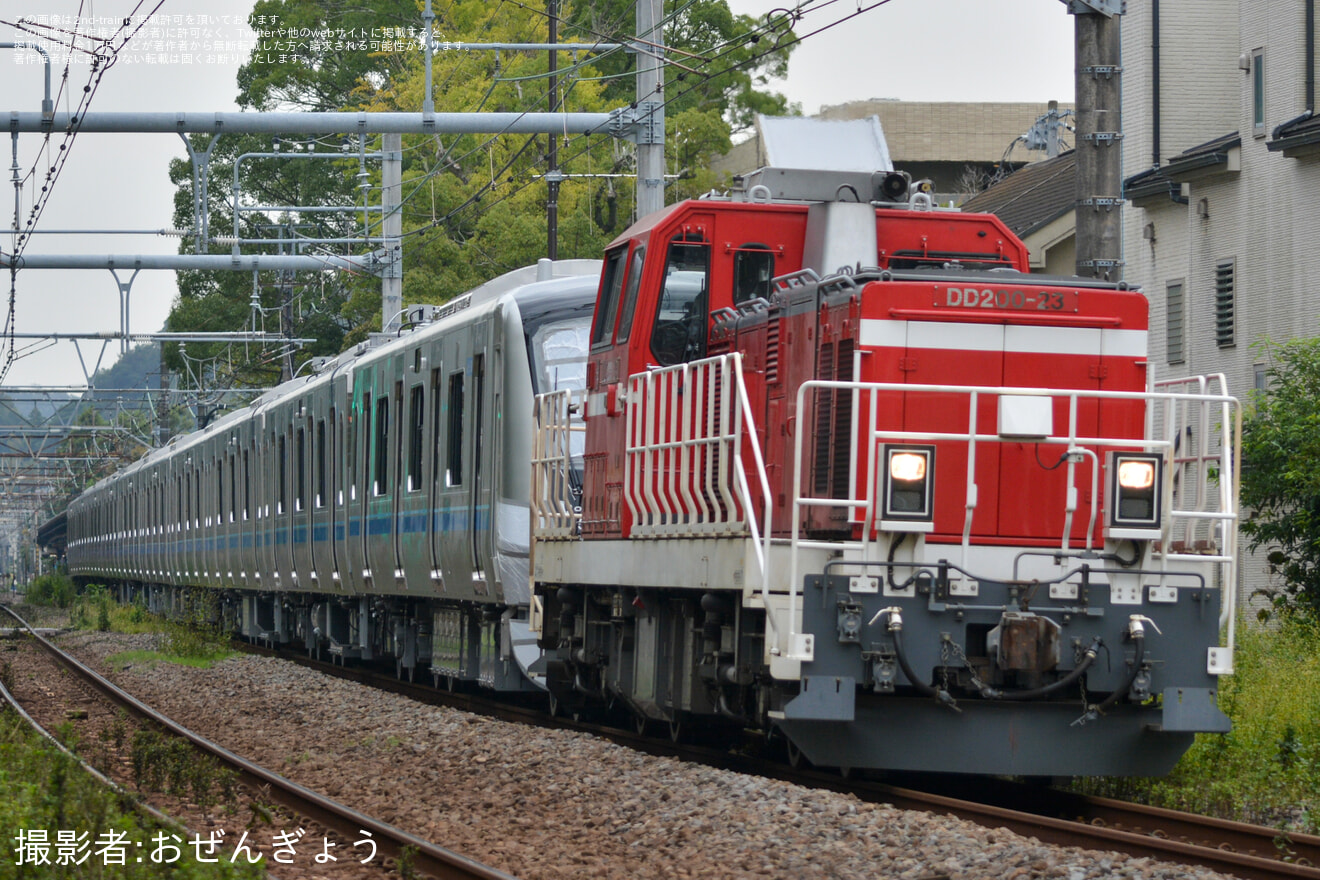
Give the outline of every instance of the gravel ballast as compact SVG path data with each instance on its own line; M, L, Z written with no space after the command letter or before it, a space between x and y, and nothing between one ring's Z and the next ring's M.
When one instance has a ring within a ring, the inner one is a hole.
M1066 878L1218 878L1215 872L1115 854L1048 845L1003 829L989 829L954 818L862 802L856 797L645 755L583 733L525 727L446 708L433 707L277 660L244 655L201 669L162 662L106 665L106 657L143 646L150 637L79 633L62 638L62 645L108 672L118 684L187 727L316 791L525 880L576 878L857 878Z

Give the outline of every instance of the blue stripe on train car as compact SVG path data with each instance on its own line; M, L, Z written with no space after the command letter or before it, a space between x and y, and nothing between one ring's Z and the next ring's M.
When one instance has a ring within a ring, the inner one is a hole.
M412 513L399 515L399 530L402 534L425 532L428 516L426 512L420 513Z

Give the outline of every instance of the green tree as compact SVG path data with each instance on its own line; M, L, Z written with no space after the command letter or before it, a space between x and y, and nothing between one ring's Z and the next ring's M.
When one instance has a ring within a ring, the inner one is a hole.
M1279 586L1269 592L1276 609L1320 617L1320 466L1320 339L1299 339L1280 344L1267 342L1262 346L1269 358L1266 390L1255 395L1243 426L1241 504L1248 513L1241 525L1251 551L1265 549L1269 571L1279 579Z
M404 303L442 302L502 272L531 263L546 253L547 135L437 135L403 138ZM712 157L729 149L730 132L747 126L755 112L784 112L785 99L762 90L768 77L783 75L792 41L787 15L764 23L731 14L724 0L666 4L665 42L676 48L666 69L667 166L674 179L666 195L669 202L706 192L721 182L708 169ZM271 58L256 51L238 75L240 105L260 109L420 111L425 92L420 8L418 0L258 0L250 19L254 28L340 29L362 33L392 28L397 38L375 51L342 47L337 40L315 45L306 57ZM232 273L179 273L180 298L169 319L170 330L235 330L247 326L319 339L297 358L334 354L380 327L380 281L374 277L302 272L296 279L262 272L257 279ZM633 212L632 181L626 177L636 166L632 144L601 135L557 136L561 171L568 176L558 191L559 257L595 257L627 225ZM440 49L432 58L436 110L526 112L550 107L547 52ZM358 164L354 142L341 161L305 161L263 157L243 161L238 181L239 205L353 205L379 201L379 161ZM602 112L635 101L634 56L614 49L605 53L559 52L556 107L565 112ZM544 42L549 18L541 4L449 0L434 3L436 32L446 42ZM300 234L347 239L364 236L364 213L319 214L244 211L237 226L240 239L290 239ZM219 345L167 349L167 364L217 383L269 384L279 376L277 357L248 362ZM562 42L628 42L634 29L633 5L623 0L560 1ZM228 253L233 243L213 240L234 228L231 192L234 160L243 153L274 151L270 138L225 135L213 151L210 196L211 253ZM171 168L179 228L193 227L192 170L181 160ZM324 138L300 151L333 152L343 145ZM270 252L293 245L247 243L243 252ZM378 150L380 138L370 138L365 149ZM197 137L194 149L204 149L209 137ZM338 250L369 250L366 242ZM192 250L195 238L187 237L181 249Z

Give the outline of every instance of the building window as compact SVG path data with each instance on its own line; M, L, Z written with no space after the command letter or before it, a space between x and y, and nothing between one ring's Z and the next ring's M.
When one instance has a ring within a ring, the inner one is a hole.
M1269 389L1268 374L1268 366L1262 363L1253 365L1253 371L1254 387L1256 392L1263 393Z
M1169 365L1183 363L1185 359L1184 338L1185 327L1184 282L1180 279L1168 282L1166 289L1166 354Z
M1263 135L1265 131L1264 54L1263 49L1255 49L1252 54L1252 63L1251 67L1252 85L1253 134Z
M1217 263L1215 270L1215 335L1217 345L1221 348L1232 347L1235 343L1235 259Z

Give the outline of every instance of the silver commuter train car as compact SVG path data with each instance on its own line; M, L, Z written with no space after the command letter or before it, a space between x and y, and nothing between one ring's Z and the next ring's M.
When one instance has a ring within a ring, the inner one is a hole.
M489 687L517 690L541 683L530 669L541 653L527 632L530 459L534 394L584 386L587 344L600 270L599 260L542 261L538 266L512 271L440 307L424 307L415 329L341 355L307 377L293 379L198 432L181 436L93 486L69 506L69 572L80 579L109 581L161 611L177 611L192 586L221 590L223 623L251 638L278 644L298 637L312 650L347 658L392 654L402 675L428 669L439 679L480 681Z

